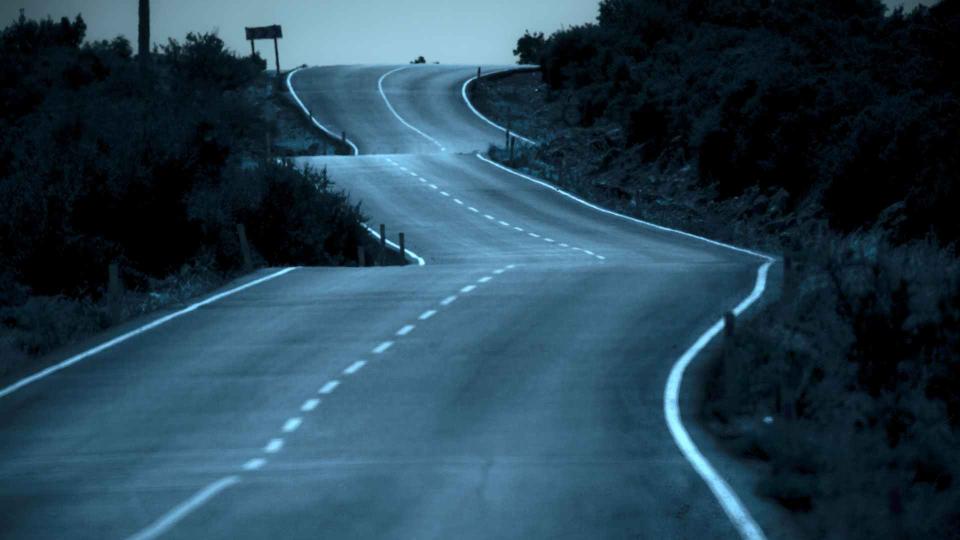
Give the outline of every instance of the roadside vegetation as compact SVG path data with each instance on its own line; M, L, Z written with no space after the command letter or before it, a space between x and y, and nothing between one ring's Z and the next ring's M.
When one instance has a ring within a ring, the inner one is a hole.
M361 225L362 214L334 187L325 171L304 171L274 159L269 142L278 129L263 104L270 91L262 58L233 55L215 34L188 34L183 41L169 40L144 61L137 61L126 38L85 43L86 24L80 16L73 20L16 20L0 34L0 311L0 376L59 346L133 316L195 296L245 272L236 225L243 224L252 249L254 266L307 265L340 265L356 262L358 243L370 242ZM105 297L109 264L118 264L125 294L111 310Z
M538 147L490 148L493 156L623 212L704 235L782 255L787 263L781 300L741 327L725 348L707 389L703 413L706 424L732 451L763 464L768 473L757 491L791 509L810 538L960 538L960 377L960 260L957 256L960 198L960 76L960 0L945 0L929 8L887 12L880 1L603 0L597 23L567 28L547 37L527 31L514 51L521 63L539 63L541 72L483 81L472 88L475 105L500 123L543 143Z

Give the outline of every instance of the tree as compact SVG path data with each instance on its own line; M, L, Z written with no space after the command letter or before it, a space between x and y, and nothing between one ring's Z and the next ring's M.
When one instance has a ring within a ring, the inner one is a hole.
M415 59L410 62L412 64L423 64L427 63L425 57L421 55L422 56L419 56Z
M526 29L524 36L518 39L517 48L513 50L513 54L518 58L518 64L539 64L542 50L545 44L545 38L543 32L538 32L532 33Z

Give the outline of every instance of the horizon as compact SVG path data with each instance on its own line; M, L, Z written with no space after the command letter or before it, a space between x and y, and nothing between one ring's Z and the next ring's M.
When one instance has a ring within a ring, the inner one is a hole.
M371 0L362 5L346 0L331 0L326 6L314 5L303 6L290 0L281 0L272 4L218 0L197 3L184 0L170 0L152 5L151 40L153 44L165 44L170 37L182 41L188 32L217 32L229 48L242 55L250 49L244 37L244 27L281 24L285 37L279 42L281 68L304 65L373 64L403 64L423 55L429 63L458 64L503 64L516 62L512 52L518 38L528 29L549 35L562 28L596 21L599 0L559 0L545 10L539 0L492 0L479 7L474 3L414 0L402 6L387 0ZM88 27L87 41L111 39L121 35L136 45L137 3L131 0L39 0L26 5L5 0L0 6L0 15L6 26L17 18L21 6L29 19L73 17L81 13ZM255 47L271 69L275 66L270 41L259 41ZM888 8L902 4L908 11L925 0L885 0ZM327 23L332 28L328 33L318 33ZM336 45L350 42L348 51ZM433 32L423 32L425 26L432 26ZM378 43L390 43L389 48L383 47ZM376 12L377 18L367 17Z

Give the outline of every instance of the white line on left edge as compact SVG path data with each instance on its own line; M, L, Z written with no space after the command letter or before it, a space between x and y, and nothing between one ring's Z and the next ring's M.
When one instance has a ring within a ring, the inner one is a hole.
M184 502L177 506L146 528L131 536L128 540L152 540L161 536L192 512L200 507L222 491L240 482L240 478L236 476L228 476L209 485Z
M286 274L296 269L298 267L290 267L218 294L174 313L167 315L145 325L110 340L89 350L85 351L27 377L5 388L0 391L0 398L5 397L28 385L73 365L81 361L173 320L229 296Z

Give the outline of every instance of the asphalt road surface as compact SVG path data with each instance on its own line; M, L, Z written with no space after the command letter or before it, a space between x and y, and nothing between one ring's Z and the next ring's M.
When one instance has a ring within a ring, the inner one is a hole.
M391 240L404 231L408 246L427 264L382 268L300 268L210 303L0 398L0 537L5 538L583 538L737 538L738 533L705 483L679 451L664 420L663 391L673 363L723 312L736 305L753 290L759 259L708 243L651 228L596 211L476 157L504 134L472 114L460 95L476 67L318 67L296 73L291 83L319 122L334 132L346 131L361 156L304 158L302 164L328 168L334 181L359 201L372 226L384 222ZM65 352L65 356L110 338L109 334Z

